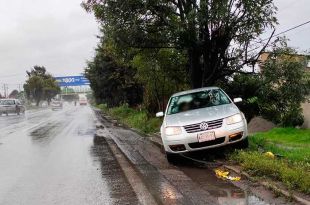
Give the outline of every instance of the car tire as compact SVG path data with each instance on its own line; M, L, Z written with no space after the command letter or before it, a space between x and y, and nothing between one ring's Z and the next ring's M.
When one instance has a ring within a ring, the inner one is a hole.
M166 152L166 156L167 160L170 164L178 164L180 161L180 156L177 154Z
M247 136L246 138L236 144L238 149L247 149L249 147L249 143L248 138Z

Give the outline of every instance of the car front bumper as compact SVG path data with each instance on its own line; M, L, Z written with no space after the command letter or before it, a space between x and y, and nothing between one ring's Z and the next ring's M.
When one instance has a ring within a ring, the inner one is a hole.
M182 134L178 135L170 136L166 136L162 134L162 139L164 146L166 152L173 153L181 153L195 151L202 150L219 147L234 143L239 142L245 139L248 135L247 130L247 125L245 119L243 121L235 124L229 125L222 125L222 127L216 129L205 131L193 133L188 133L182 128ZM198 134L202 133L204 132L214 132L216 139L214 140L203 142L198 142Z

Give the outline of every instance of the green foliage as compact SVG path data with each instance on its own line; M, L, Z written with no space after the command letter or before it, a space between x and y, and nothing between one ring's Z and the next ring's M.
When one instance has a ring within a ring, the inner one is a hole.
M147 134L150 133L154 133L159 131L160 124L162 123L160 119L156 118L151 118L147 112L148 111L142 110L141 111L131 108L129 108L127 104L122 105L118 107L112 108L109 109L107 105L105 104L101 104L97 106L97 107L106 113L117 119L122 123L127 125L130 127L137 129L142 132Z
M26 93L27 98L31 100L35 100L37 106L39 105L40 101L45 99L46 100L50 103L51 99L55 96L60 92L60 88L57 83L55 79L49 74L46 71L45 67L35 66L30 70L32 71L27 71L28 77L28 79L24 85L24 89Z
M305 73L306 62L304 56L298 56L295 51L285 46L283 47L275 47L263 66L261 92L259 100L261 112L263 116L282 126L295 126L303 124L303 120L301 104L305 100L307 95L310 94L310 81L304 77Z
M139 104L142 100L142 89L140 85L136 82L135 78L136 70L133 68L123 64L116 60L113 54L110 53L114 51L109 50L109 42L104 41L101 46L100 44L96 50L96 54L93 60L88 62L85 74L91 83L91 87L94 92L93 93L97 103L106 103L110 107L118 106L124 103L127 103L132 106Z
M277 22L275 16L276 8L273 3L273 0L233 0L215 1L211 0L191 1L167 1L163 0L145 1L136 0L126 1L104 0L85 0L82 5L88 11L92 11L102 26L102 30L105 36L114 40L118 47L127 48L146 48L155 50L159 48L174 48L186 51L188 65L184 72L188 72L191 83L193 87L199 87L207 85L212 85L218 80L222 80L236 72L241 70L242 66L249 64L253 65L257 58L259 52L253 52L251 41L264 42L259 40L259 35L263 33L267 28L272 28Z
M248 75L244 74L238 74L234 76L232 81L225 82L221 85L231 97L242 97L244 101L238 105L245 114L248 120L257 115L261 115L266 118L281 126L288 127L302 125L303 121L301 103L305 101L306 96L310 94L310 78L308 78L305 70L306 64L305 56L298 55L294 49L287 47L285 40L279 39L273 46L272 50L269 54L268 58L262 65L262 72L257 74Z
M231 98L241 97L243 100L243 102L238 104L238 107L242 110L240 111L244 112L247 119L249 121L254 117L258 115L259 115L259 110L258 99L260 95L260 90L261 82L260 78L258 74L249 75L245 74L238 74L234 76L232 81L230 81L220 84L220 88L221 87L229 94Z
M144 105L147 109L153 113L159 110L164 110L167 102L171 94L179 90L188 88L187 74L184 72L185 62L185 58L184 54L172 49L158 49L160 50L152 51L146 50L138 52L135 56L132 61L132 65L137 68L137 72L136 76L140 83L144 85Z
M308 194L310 193L310 178L309 171L303 165L299 165L295 164L294 166L290 166L285 160L277 160L269 158L265 156L258 152L253 152L239 151L234 155L233 159L237 160L241 164L244 169L248 171L254 176L260 176L264 177L266 176L283 182L289 189L294 190L298 190Z
M248 151L236 151L231 158L239 162L245 170L249 171L252 176L268 177L277 180L282 181L289 188L293 190L297 190L310 194L310 175L308 174L310 170L310 129L282 128L275 128L268 132L259 133L249 137L250 146ZM268 151L276 155L275 159L267 157L263 154Z
M201 87L220 83L231 97L242 97L245 101L239 106L246 115L248 120L257 115L262 115L276 123L285 126L294 126L302 124L303 120L300 105L309 91L310 81L302 72L303 60L288 57L297 54L294 50L290 49L280 41L280 45L274 47L269 58L265 64L262 74L254 74L254 70L246 73L243 69L245 65L254 67L261 52L253 41L260 42L259 37L266 29L273 28L277 21L275 17L276 9L272 0L233 0L215 1L211 0L191 1L166 1L162 0L146 1L135 0L127 1L101 0L85 0L82 5L86 10L94 13L101 26L101 35L95 58L88 63L86 74L90 81L97 103L107 103L108 107L112 107L127 103L132 107L142 103L144 107L151 113L164 109L169 96L175 92L193 87Z

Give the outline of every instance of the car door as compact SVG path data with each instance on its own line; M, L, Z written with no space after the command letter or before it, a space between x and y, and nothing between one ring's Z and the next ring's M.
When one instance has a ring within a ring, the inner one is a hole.
M24 107L19 100L16 100L16 106L19 111L20 112L24 112Z
M17 112L16 111L16 105L17 107L16 102L15 100L8 100L7 106L8 112L13 113Z

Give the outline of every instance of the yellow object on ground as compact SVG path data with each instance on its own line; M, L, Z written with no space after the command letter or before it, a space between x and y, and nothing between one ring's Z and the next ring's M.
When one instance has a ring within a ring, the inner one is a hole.
M218 169L213 170L215 171L217 177L224 179L227 179L233 181L238 181L242 178L240 177L235 177L229 176L229 172L227 171L225 171Z
M268 157L273 159L274 157L275 159L275 155L271 152L266 152L264 155Z

